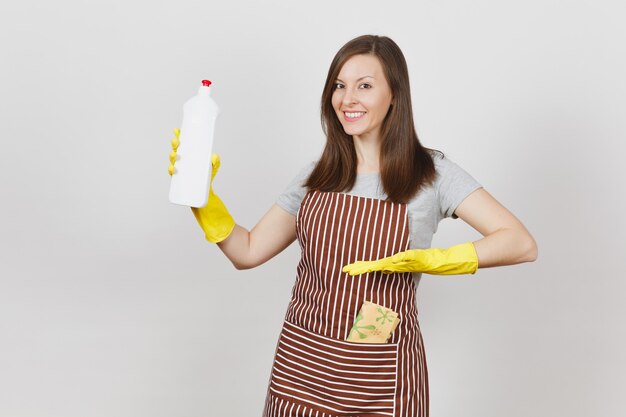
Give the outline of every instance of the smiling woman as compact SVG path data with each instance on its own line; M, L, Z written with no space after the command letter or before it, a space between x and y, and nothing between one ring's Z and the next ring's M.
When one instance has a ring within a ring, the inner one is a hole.
M235 223L211 188L208 205L193 212L207 237L219 232L219 238L213 240L238 270L253 268L271 259L297 239L302 252L294 284L277 345L263 412L263 417L357 416L427 417L429 413L428 373L425 350L418 318L417 289L423 273L434 275L475 274L479 268L533 261L538 256L535 241L517 218L492 197L475 178L439 151L424 147L416 135L412 112L408 70L401 49L387 36L364 35L350 41L338 51L330 66L321 97L322 128L327 138L321 157L305 165L251 232ZM485 237L473 242L465 242L446 248L430 248L438 223L445 218L462 219ZM221 162L215 157L210 187Z

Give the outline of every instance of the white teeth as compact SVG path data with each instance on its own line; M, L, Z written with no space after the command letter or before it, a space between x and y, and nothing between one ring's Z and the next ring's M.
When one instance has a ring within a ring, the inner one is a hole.
M348 112L344 113L349 117L351 118L355 118L360 116L364 114L364 112L346 113Z

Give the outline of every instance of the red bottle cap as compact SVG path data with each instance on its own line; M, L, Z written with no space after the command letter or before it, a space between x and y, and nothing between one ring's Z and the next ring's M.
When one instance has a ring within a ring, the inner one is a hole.
M202 80L202 82L203 86L208 87L213 83L209 80Z

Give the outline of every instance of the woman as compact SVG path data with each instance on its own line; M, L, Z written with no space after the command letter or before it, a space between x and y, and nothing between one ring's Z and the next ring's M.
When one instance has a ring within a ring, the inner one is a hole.
M368 35L357 37L343 46L332 61L321 100L322 126L328 140L320 159L305 166L251 232L236 224L211 186L208 206L192 209L208 240L216 243L237 269L253 268L276 256L297 238L303 252L275 355L263 416L338 416L342 415L411 417L428 415L428 378L425 354L417 316L416 291L423 272L431 274L473 274L477 269L535 261L538 249L533 238L517 218L490 195L475 179L444 155L421 145L414 128L407 66L400 48L388 37ZM447 217L460 218L485 237L443 249L429 247L440 220ZM219 156L213 155L212 183L220 164Z

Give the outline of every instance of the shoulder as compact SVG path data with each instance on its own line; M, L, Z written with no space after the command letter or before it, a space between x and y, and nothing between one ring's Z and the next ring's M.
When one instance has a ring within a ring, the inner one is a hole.
M317 164L318 161L314 160L311 160L302 166L299 171L297 177L302 180L303 180L309 176Z
M317 163L318 162L314 160L310 160L304 164L299 167L296 172L296 179L301 179L304 177L308 177L308 175L312 172L315 167Z
M292 215L296 215L298 209L307 191L307 190L304 184L316 164L316 161L310 161L302 166L301 166L299 170L276 200L276 204L283 208Z
M440 152L436 152L432 151L430 154L434 163L435 167L437 171L444 170L449 167L451 163L453 163L451 159L446 155Z
M433 160L437 174L436 182L439 182L447 177L454 177L466 173L455 161L446 155L438 152L433 152Z
M313 170L318 163L318 160L312 160L305 164L304 169L310 172Z

